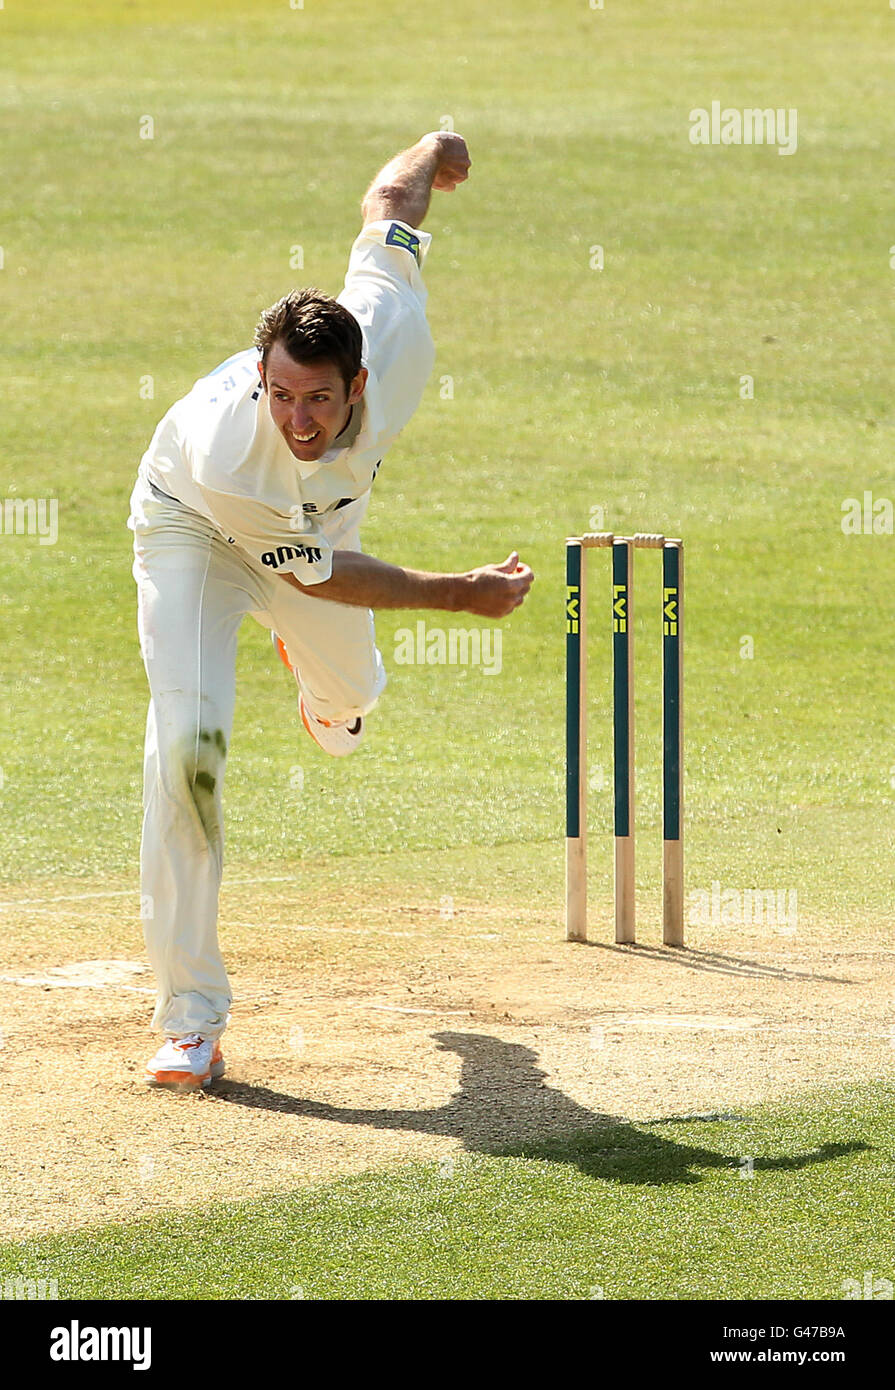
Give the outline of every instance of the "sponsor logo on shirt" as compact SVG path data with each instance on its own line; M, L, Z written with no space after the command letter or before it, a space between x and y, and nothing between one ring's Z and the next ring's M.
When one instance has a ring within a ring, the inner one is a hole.
M294 546L287 545L277 547L275 551L269 551L262 554L260 558L263 565L276 569L294 559L302 559L311 564L319 562L322 557L322 552L319 547L302 545Z
M370 484L367 489L355 496L344 497L321 510L315 502L304 502L301 509L305 515L317 514L322 515L344 508L361 499L372 485L378 473L382 460L380 459L373 467Z
M397 223L392 223L385 238L385 244L398 246L411 252L418 264L420 263L420 240L416 235Z

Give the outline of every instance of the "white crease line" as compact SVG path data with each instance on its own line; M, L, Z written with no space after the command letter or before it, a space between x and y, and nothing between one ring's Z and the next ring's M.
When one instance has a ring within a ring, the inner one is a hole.
M688 1029L692 1031L720 1031L745 1033L762 1027L761 1023L716 1022L685 1020L655 1019L617 1019L604 1025L607 1031L625 1028L660 1029L669 1028Z
M123 890L113 890L75 895L65 895L52 898L46 898L0 901L0 909L81 901L89 901L103 898L134 897L139 902L140 895L138 888ZM233 881L222 888L222 897L232 887L265 883L296 882L294 876L277 877Z
M769 1023L766 1027L769 1031L830 1036L855 1037L892 1037L892 1031L888 1028L881 1031L865 1030L850 1030L823 1025L805 1026Z
M363 1003L359 1003L354 1007L408 1014L467 1017L472 1017L472 1011L443 1009L416 1008L403 1006L393 1006Z
M57 903L93 900L99 898L134 897L139 901L139 892L128 889L78 895L62 896L56 898L38 899L26 899L0 902L0 909L39 905L51 905Z
M354 929L343 927L327 927L267 921L263 924L268 930L273 929L295 932L306 932L318 934L332 934L342 936L370 937L372 935L384 935L412 939L429 936L432 932L392 930L371 925L364 929ZM492 941L501 939L498 933L460 933L451 931L452 939L467 940L485 940ZM225 918L223 925L257 930L260 925L257 921L248 922L232 921ZM432 931L438 925L433 922Z
M626 1028L659 1029L672 1027L686 1028L692 1031L715 1031L738 1032L744 1035L774 1031L785 1034L804 1034L851 1038L889 1038L893 1036L891 1029L857 1031L831 1028L825 1025L808 1027L764 1022L744 1025L717 1023L672 1023L645 1019L636 1021L624 1020L590 1024L589 1028L598 1028L605 1032L621 1031Z
M137 986L115 981L92 982L67 980L59 977L46 977L34 978L5 976L0 976L0 984L6 984L23 988L39 988L44 991L65 989L121 990L155 996L157 990L146 986Z

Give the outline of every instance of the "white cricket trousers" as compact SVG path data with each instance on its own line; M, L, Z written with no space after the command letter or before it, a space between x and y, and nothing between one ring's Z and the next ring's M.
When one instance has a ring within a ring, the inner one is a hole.
M374 706L386 680L370 610L308 596L231 546L208 520L177 502L161 500L141 474L131 498L130 528L134 531L134 575L138 590L138 630L150 691L145 743L141 878L143 931L159 994L151 1025L172 1038L195 1032L206 1038L218 1038L227 1024L232 996L217 937L218 901L223 862L222 790L234 710L237 632L246 613L282 637L306 704L321 717L340 720L366 714ZM358 528L367 502L364 498L337 513L325 532L337 548L360 550ZM296 736L307 737L296 712Z

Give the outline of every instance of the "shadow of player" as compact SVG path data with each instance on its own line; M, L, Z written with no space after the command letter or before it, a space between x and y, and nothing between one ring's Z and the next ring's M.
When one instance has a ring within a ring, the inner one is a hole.
M433 1035L443 1050L455 1052L462 1060L459 1090L443 1105L429 1109L370 1109L339 1106L292 1096L236 1081L219 1081L213 1094L228 1102L350 1125L449 1136L461 1141L466 1151L541 1159L575 1166L587 1176L622 1183L688 1183L700 1181L697 1169L724 1168L747 1171L798 1169L870 1147L862 1142L828 1143L802 1154L770 1156L718 1151L670 1139L656 1133L653 1127L666 1121L638 1123L587 1109L545 1082L536 1053L525 1046L474 1033L442 1032Z

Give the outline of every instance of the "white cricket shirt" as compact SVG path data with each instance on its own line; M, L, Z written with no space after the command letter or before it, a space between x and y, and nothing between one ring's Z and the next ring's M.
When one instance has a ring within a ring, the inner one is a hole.
M416 410L434 361L434 347L425 314L427 291L420 271L432 236L399 221L384 220L368 223L353 243L344 285L337 299L358 319L363 335L362 362L369 373L362 398L337 442L319 459L308 463L294 457L272 419L258 373L259 352L254 348L236 354L200 380L163 417L139 466L142 480L215 523L226 539L273 572L291 571L302 584L320 583L331 576L332 546L326 536L326 519L369 492L384 453Z

